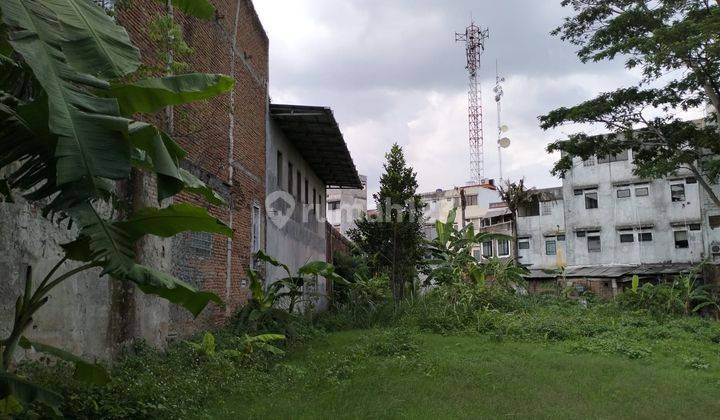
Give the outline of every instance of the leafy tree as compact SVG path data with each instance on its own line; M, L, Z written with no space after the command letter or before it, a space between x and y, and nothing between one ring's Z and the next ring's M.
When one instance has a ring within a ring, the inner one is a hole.
M398 301L404 298L406 284L414 282L418 267L422 260L424 251L424 242L422 228L423 218L422 214L423 204L416 193L418 186L413 168L407 166L401 147L394 143L386 157L387 161L384 165L385 172L380 178L380 191L374 195L379 215L375 218L357 220L356 227L349 232L349 236L364 252L373 257L376 272L389 274L394 299Z
M166 107L209 98L230 91L235 81L223 75L190 74L132 81L140 64L139 54L124 28L118 25L95 3L84 0L0 0L0 173L0 191L7 201L21 198L43 209L43 214L56 224L75 228L76 239L61 246L66 253L37 284L31 270L26 272L24 292L18 297L10 335L0 342L0 407L14 407L40 400L56 406L60 395L35 386L11 372L13 355L18 345L74 362L78 378L97 382L103 378L96 367L60 350L28 340L22 336L32 322L32 317L49 300L48 293L66 280L83 271L97 269L112 279L136 284L141 291L159 296L182 306L197 316L210 302L222 303L216 295L199 291L182 281L136 262L135 244L147 235L170 237L182 231L202 231L232 236L232 231L203 208L186 204L130 209L123 197L121 185L130 178L131 170L152 174L156 178L158 203L183 191L199 195L212 204L223 204L218 195L178 164L187 154L171 137L154 126L140 120L144 113L153 113ZM198 5L206 0L179 1L175 4Z
M627 68L640 68L643 77L637 85L618 89L571 107L562 107L540 117L541 128L548 129L569 123L602 124L610 133L605 136L592 136L582 133L572 135L567 139L554 142L547 147L548 152L561 151L563 155L553 168L553 174L562 174L571 169L573 157L609 156L631 148L634 152L635 174L642 177L663 177L684 168L691 171L716 205L720 206L720 200L710 187L720 175L720 137L715 127L720 109L720 3L714 5L708 0L563 0L562 5L573 9L574 14L552 33L579 47L577 55L584 62L623 58ZM700 107L708 103L715 113L705 121L710 124L679 120L677 111Z
M506 204L511 213L511 230L513 241L513 255L516 260L519 254L517 236L517 218L519 209L531 204L536 193L534 189L526 189L524 177L517 182L505 181L505 185L499 185L498 191L502 199Z

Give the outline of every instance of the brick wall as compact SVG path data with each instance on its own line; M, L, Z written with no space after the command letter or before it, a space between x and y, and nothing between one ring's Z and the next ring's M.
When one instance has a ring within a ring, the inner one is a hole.
M216 17L208 22L175 12L175 20L182 28L184 39L194 51L192 55L179 59L189 64L188 72L222 73L235 77L234 99L229 93L200 103L177 107L173 110L172 131L174 137L189 154L182 166L210 185L226 199L228 207L209 206L195 196L183 193L175 197L175 202L188 202L207 207L210 213L232 226L235 235L230 242L225 236L189 233L175 237L171 244L173 274L201 289L215 292L227 303L227 308L209 308L195 322L186 311L173 307L170 316L170 334L185 335L200 326L222 323L249 294L245 272L250 260L251 222L251 207L256 202L264 212L265 191L264 187L268 65L268 39L250 0L211 0L217 10ZM127 28L134 43L140 48L144 63L156 66L163 64L156 53L156 47L149 37L149 29L152 19L163 12L163 5L151 0L136 0L128 7L118 11L118 21ZM154 121L163 124L164 114L159 112ZM232 48L233 33L237 33L235 55ZM231 254L228 268L228 248Z

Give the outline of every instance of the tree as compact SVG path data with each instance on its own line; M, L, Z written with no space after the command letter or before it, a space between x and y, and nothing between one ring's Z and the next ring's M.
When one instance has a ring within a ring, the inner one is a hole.
M511 232L513 240L513 257L517 260L519 254L517 236L517 218L519 209L532 203L533 199L537 194L534 189L526 189L524 177L517 182L505 181L505 185L499 185L498 190L502 200L506 203L511 213Z
M380 178L380 191L373 195L378 209L378 216L374 218L364 218L357 221L356 228L349 231L349 236L361 249L373 258L375 272L389 274L394 299L398 301L404 298L406 285L414 280L424 252L424 242L422 229L423 223L422 210L424 206L416 192L418 186L413 168L407 166L401 147L394 143L386 157L387 161L384 165L385 172Z
M166 107L209 98L231 90L235 81L224 75L191 74L137 80L136 71L140 65L139 51L130 41L127 32L95 4L86 0L0 0L0 192L6 201L22 199L41 207L44 215L56 224L75 229L77 239L62 245L65 254L37 284L31 270L26 272L24 292L17 299L10 335L0 341L0 414L2 409L40 400L56 406L61 396L25 381L12 372L12 360L17 346L29 347L75 363L77 378L98 382L103 378L100 368L61 350L27 340L23 335L32 322L33 315L47 303L52 289L82 271L97 269L102 276L127 283L134 283L142 292L156 295L183 306L196 316L211 302L223 303L215 294L199 291L183 281L136 262L135 244L147 235L170 237L184 231L202 231L232 236L232 231L203 208L186 204L175 204L160 208L152 206L130 210L120 187L130 178L131 170L143 171L156 177L158 204L183 191L204 197L209 203L221 205L222 199L198 179L179 166L186 153L167 133L141 120L142 114L153 113ZM205 0L187 1L176 0L177 4L206 4Z
M579 47L577 54L582 62L608 60L623 56L627 68L640 68L643 76L637 85L618 89L571 107L562 107L540 117L541 127L545 130L569 123L601 124L610 132L604 136L590 136L584 133L573 134L567 139L554 142L547 147L548 152L560 151L563 155L553 168L553 174L562 174L571 169L573 157L610 156L632 148L636 175L642 177L663 177L682 169L691 171L713 202L720 207L720 200L711 187L720 174L720 136L715 126L720 110L720 1L713 4L708 0L601 0L597 1L563 0L561 5L573 8L575 15L567 18L553 33ZM682 121L677 116L677 111L700 107L708 103L715 112L705 122Z

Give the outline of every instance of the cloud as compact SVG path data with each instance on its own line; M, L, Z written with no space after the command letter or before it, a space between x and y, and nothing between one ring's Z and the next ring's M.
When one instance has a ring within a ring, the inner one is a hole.
M557 157L545 153L545 145L571 131L574 127L544 132L538 128L537 116L560 106L570 105L638 79L637 75L626 71L621 63L581 64L575 56L573 47L548 34L567 13L556 0L455 1L431 0L298 0L291 2L272 0L255 0L255 5L270 38L271 95L273 102L328 106L333 109L359 171L367 175L370 193L377 191L385 153L394 141L403 146L408 161L417 171L421 192L461 185L469 179L469 150L467 136L467 75L464 68L464 48L454 42L454 33L466 27L471 11L480 25L489 27L490 35L483 58L482 81L484 113L486 177L498 178L496 107L491 91L495 80L495 60L506 79L502 107L503 122L509 126L512 145L503 152L503 173L506 178L526 177L530 185L543 186L559 185L560 181L551 177L549 171Z

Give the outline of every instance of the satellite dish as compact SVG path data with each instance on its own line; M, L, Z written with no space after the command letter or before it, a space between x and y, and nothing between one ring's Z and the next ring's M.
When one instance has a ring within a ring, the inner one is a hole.
M509 129L507 125L501 125L500 128L500 132L504 133L508 131Z
M503 137L498 140L498 145L502 148L508 148L510 145L510 139L507 137Z

